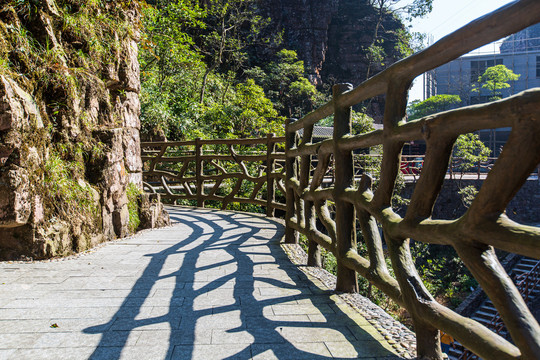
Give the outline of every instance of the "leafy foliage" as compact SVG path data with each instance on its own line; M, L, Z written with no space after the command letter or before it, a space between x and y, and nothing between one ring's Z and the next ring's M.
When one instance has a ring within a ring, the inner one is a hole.
M470 292L472 288L477 287L477 282L463 263L453 248L448 246L421 243L412 241L411 246L411 252L415 265L425 284L428 290L445 301L450 302L449 306L456 307L460 303L464 296Z
M375 71L382 70L385 66L385 60L388 54L385 45L386 38L385 33L384 22L386 18L397 18L411 23L414 19L424 17L432 11L433 0L415 0L411 1L393 0L369 0L369 4L373 6L377 14L377 20L373 34L373 39L370 45L364 48L368 61L368 66L366 78L372 76ZM394 49L404 57L412 54L414 50L411 46L414 37L418 38L422 35L411 33L403 28L395 30L395 34L397 39Z
M119 81L110 78L124 60L128 60L124 53L126 41L136 37L139 24L129 17L139 9L135 1L75 0L37 1L7 0L0 4L0 73L13 80L33 98L40 112L44 127L22 135L22 148L33 149L37 155L25 158L25 166L31 166L29 196L38 196L42 201L43 222L35 226L42 237L47 237L47 227L62 223L71 227L74 241L72 251L77 249L77 242L84 243L87 236L96 233L103 225L101 214L100 195L97 188L86 180L89 152L100 153L102 145L93 132L109 120L114 121L112 113L113 105L121 95L114 87ZM89 114L90 102L95 100L100 104L95 106L96 114Z
M44 169L44 179L40 193L45 196L44 201L47 205L51 206L52 213L47 215L52 218L57 217L64 219L79 219L86 221L97 217L100 212L98 201L94 197L94 190L87 182L75 180L83 170L81 162L70 162L63 160L59 153L54 152L50 155L45 164Z
M211 1L199 6L198 2L190 0L176 0L171 2L159 1L153 6L147 6L144 11L145 36L140 54L142 74L141 119L143 133L151 133L157 129L163 132L171 140L200 137L205 138L228 138L258 136L268 132L283 133L283 122L260 86L253 81L239 79L237 70L246 62L246 45L261 39L255 37L266 21L254 15L254 1Z
M510 88L509 82L518 80L521 75L520 74L516 74L510 69L509 69L504 65L500 64L487 68L483 74L478 78L478 83L473 90L478 92L480 88L487 89L492 95L491 100L497 100L501 98L500 90Z
M296 52L292 50L282 49L276 55L276 59L268 64L264 70L257 67L249 69L245 72L247 76L254 79L264 88L266 93L282 116L291 117L301 117L314 109L315 105L325 100L323 95L318 92L314 85L310 83L308 79L304 77L305 70L303 61L299 60Z
M136 232L140 224L138 200L139 196L142 192L140 188L136 185L131 182L126 189L126 193L128 200L128 209L129 213L128 228L131 233Z
M468 133L470 134L461 135L457 138L454 156L464 160L458 165L460 171L464 172L472 168L482 161L486 161L491 152L489 148L484 145L477 134Z
M453 109L457 108L461 103L461 98L457 95L449 95L444 94L433 96L423 101L415 100L409 106L407 110L409 120L413 120L436 113Z
M460 162L457 166L462 175L461 178L465 172L470 170L477 166L479 166L481 162L485 162L492 151L486 146L482 142L477 134L468 133L468 134L460 135L455 143L454 156L460 158ZM478 191L474 185L463 186L459 184L459 189L458 193L464 206L467 208L471 205L478 192Z

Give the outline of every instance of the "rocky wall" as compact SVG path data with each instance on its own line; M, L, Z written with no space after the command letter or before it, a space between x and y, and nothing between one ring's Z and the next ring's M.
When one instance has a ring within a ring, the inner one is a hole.
M296 51L304 62L311 82L317 85L347 82L356 86L365 81L368 76L372 76L403 57L397 45L400 33L404 28L403 24L389 13L384 13L378 31L378 37L386 55L381 61L376 62L370 67L370 61L367 50L373 42L379 17L377 10L366 0L265 0L267 11L278 29L282 29L284 37L283 46ZM379 120L383 110L384 102L380 97L371 103L370 112Z
M101 242L125 236L131 231L127 192L128 186L142 189L142 168L139 133L140 91L138 56L139 25L139 10L137 2L83 2L76 0L48 0L37 2L6 1L0 7L0 259L21 257L44 258L85 250Z

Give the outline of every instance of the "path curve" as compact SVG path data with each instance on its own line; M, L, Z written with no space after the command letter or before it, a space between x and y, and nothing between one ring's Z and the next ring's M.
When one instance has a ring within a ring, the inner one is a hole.
M132 237L110 243L80 256L56 261L23 263L0 262L0 359L296 359L362 358L367 359L400 359L373 326L330 291L313 282L291 262L279 244L285 230L279 222L253 214L175 207L169 209L174 226L143 232Z

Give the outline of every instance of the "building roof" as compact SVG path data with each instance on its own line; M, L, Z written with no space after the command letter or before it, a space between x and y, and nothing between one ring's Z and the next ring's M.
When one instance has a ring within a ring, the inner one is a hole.
M313 134L313 138L323 139L330 138L333 136L333 127L321 126L314 126ZM298 132L300 136L303 136L303 128L298 131Z
M332 138L333 136L333 127L321 126L315 126L314 129L313 134L313 138L316 139L323 139ZM373 124L374 129L377 130L382 130L383 128L383 124ZM300 136L303 136L303 129L300 129L298 132Z

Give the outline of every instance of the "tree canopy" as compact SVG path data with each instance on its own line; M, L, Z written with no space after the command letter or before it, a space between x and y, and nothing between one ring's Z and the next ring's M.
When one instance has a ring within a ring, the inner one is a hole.
M140 51L141 79L141 130L143 138L146 134L161 133L171 140L179 140L196 137L211 138L243 137L260 136L268 132L283 133L285 117L302 117L327 101L328 97L320 91L328 92L329 88L318 89L309 81L304 64L295 51L280 46L282 34L274 29L270 19L262 13L258 0L155 0L146 2L143 8L143 27ZM417 9L414 16L419 16L427 11L432 0L417 0L412 5ZM263 48L268 55L265 59L253 58L253 52ZM379 1L381 14L388 12L387 6L396 1Z
M462 101L458 95L452 95L442 94L433 96L423 101L416 100L412 102L409 106L407 110L408 114L408 119L413 120L436 113L453 109L458 108Z
M500 90L510 88L509 81L515 81L519 79L521 75L515 73L504 65L500 64L487 68L483 74L478 78L478 84L480 88L486 89L490 92L492 96L489 100L497 100L501 98L501 94ZM479 91L478 86L475 89L475 91Z

